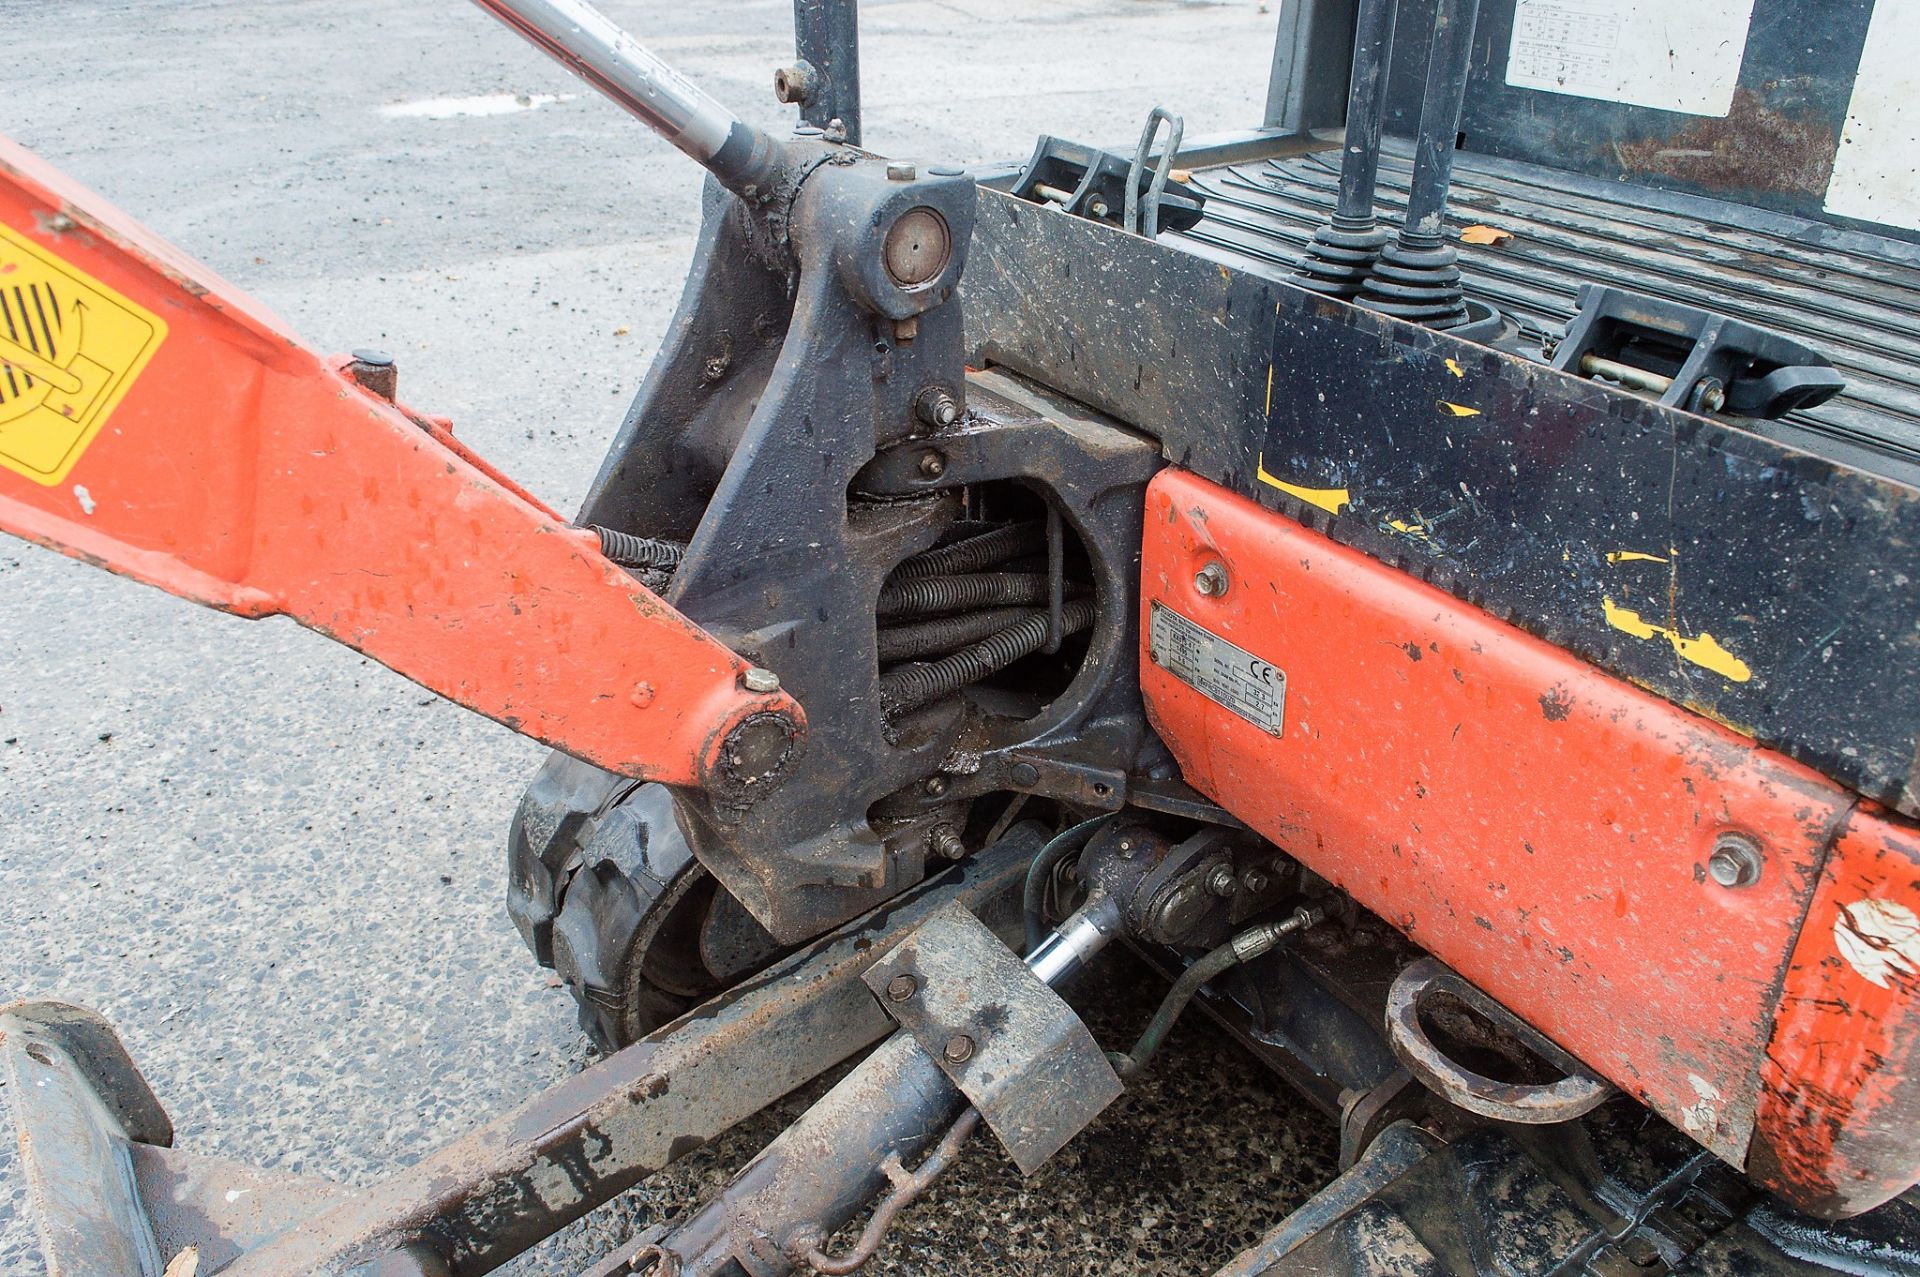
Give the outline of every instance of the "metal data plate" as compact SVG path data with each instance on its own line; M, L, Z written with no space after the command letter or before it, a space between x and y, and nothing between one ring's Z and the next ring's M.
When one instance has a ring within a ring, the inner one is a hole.
M1286 672L1216 635L1157 601L1153 602L1149 631L1149 651L1152 661L1204 695L1278 738L1284 727Z
M910 1033L982 1115L1024 1175L1032 1173L1094 1119L1123 1089L1102 1051L1076 1013L963 905L942 908L866 972L864 978L887 1011Z

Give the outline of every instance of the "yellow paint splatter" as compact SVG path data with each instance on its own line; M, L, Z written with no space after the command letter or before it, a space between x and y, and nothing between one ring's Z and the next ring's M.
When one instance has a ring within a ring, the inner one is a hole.
M1625 550L1607 551L1606 558L1609 563L1632 562L1642 561L1646 562L1665 563L1670 562L1669 558L1649 553Z
M1465 374L1463 369L1457 361L1451 358L1446 358L1443 362L1448 371L1457 378L1464 379Z
M1440 409L1456 417L1463 418L1482 415L1480 409L1443 400L1439 402Z
M1736 683L1748 682L1752 676L1750 667L1720 644L1712 635L1704 631L1696 637L1687 637L1675 630L1646 621L1636 611L1616 605L1610 598L1602 598L1605 620L1612 628L1636 638L1644 639L1665 638L1682 659Z
M1263 457L1257 461L1257 477L1259 481L1333 514L1342 513L1350 503L1350 491L1346 488L1310 488L1289 483L1278 478L1266 470Z
M1386 526L1395 532L1430 540L1426 524L1395 519L1388 520Z

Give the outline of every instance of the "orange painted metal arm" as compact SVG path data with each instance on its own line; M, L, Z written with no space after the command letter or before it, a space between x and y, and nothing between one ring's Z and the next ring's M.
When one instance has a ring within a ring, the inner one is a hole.
M0 529L226 612L248 617L284 615L362 652L437 693L576 756L624 774L688 786L728 784L728 737L751 720L763 747L769 726L792 742L803 727L799 707L783 693L753 694L740 686L747 664L604 558L592 533L574 528L431 424L364 390L245 296L13 143L0 138Z

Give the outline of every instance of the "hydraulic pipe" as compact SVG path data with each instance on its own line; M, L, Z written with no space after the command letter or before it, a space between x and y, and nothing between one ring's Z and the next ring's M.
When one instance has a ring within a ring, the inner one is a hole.
M788 1273L894 1180L883 1167L891 1158L897 1167L922 1155L940 1141L967 1108L966 1100L911 1034L901 1029L758 1155L710 1204L638 1256L660 1259L653 1272L682 1277L712 1277L738 1273L743 1257L753 1261L743 1266L761 1277ZM1112 896L1098 892L1027 957L1028 968L1051 985L1068 979L1123 929L1122 909Z
M858 0L794 0L794 18L797 58L814 69L818 80L800 103L803 120L824 130L837 118L845 129L847 142L858 147L861 141L861 116L859 71Z
M474 0L480 6L713 173L724 186L747 199L768 191L780 173L784 156L766 133L749 125L638 42L585 0Z

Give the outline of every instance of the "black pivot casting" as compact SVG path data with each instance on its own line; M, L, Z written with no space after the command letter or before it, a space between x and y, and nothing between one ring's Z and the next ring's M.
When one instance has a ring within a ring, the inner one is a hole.
M1358 295L1390 237L1375 218L1374 203L1389 57L1398 0L1361 0L1355 22L1354 46L1337 205L1329 221L1315 231L1292 280L1300 286L1322 294L1350 300Z
M1456 329L1467 323L1470 315L1462 291L1455 247L1445 241L1445 213L1456 139L1467 86L1472 40L1480 0L1438 0L1405 220L1397 239L1383 249L1357 300L1365 307L1437 329Z

